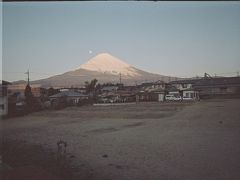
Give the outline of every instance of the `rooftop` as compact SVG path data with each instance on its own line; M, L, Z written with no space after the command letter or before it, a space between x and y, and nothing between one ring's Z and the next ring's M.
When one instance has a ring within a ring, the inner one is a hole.
M50 96L50 98L57 98L66 96L69 97L86 97L87 95L79 93L80 92L70 91L64 91L62 92L61 92L57 94Z

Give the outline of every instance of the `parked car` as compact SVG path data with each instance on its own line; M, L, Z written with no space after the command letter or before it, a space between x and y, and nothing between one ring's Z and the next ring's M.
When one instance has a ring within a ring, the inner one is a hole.
M176 97L174 97L173 100L176 101L182 101L182 97L180 96Z
M181 101L182 99L182 97L180 96L175 96L172 94L167 95L165 96L165 100L170 101Z
M105 98L101 98L97 101L100 103L113 103L115 101L113 99Z

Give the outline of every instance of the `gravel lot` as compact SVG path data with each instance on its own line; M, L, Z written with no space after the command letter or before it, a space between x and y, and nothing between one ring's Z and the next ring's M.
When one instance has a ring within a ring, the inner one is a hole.
M204 180L240 180L240 99L223 99L219 100L211 100L188 103L179 102L173 103L143 103L121 106L96 106L74 107L67 108L59 111L47 111L34 113L23 117L1 120L3 137L13 141L22 141L32 145L40 145L44 149L49 149L53 152L57 152L57 148L56 143L61 139L68 143L67 150L67 154L72 160L72 164L76 167L75 172L77 179L102 180Z

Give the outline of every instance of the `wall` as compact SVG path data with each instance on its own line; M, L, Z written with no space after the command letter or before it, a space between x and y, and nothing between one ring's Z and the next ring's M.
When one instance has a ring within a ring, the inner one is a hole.
M1 96L0 99L0 114L1 116L9 114L8 113L8 100L7 96Z

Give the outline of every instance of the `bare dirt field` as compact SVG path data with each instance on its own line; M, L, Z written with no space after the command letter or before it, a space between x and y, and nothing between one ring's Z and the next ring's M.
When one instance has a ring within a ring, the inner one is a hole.
M1 120L3 139L7 141L11 149L15 149L12 154L3 158L5 163L14 169L17 161L20 161L24 165L24 161L29 161L30 157L34 156L36 160L29 163L37 167L41 167L43 170L55 175L60 179L115 180L236 180L240 180L240 99L223 99L219 100L210 100L188 103L179 102L173 103L143 103L120 106L94 106L72 107L57 111L46 111L34 113L23 117ZM54 168L50 166L58 166L58 161L51 160L38 154L49 154L56 158L57 150L57 142L61 139L67 142L67 148L66 161L63 161L64 167ZM22 149L18 149L19 143L22 144ZM36 150L36 147L41 147L42 151ZM25 154L24 158L20 158L21 154ZM30 151L40 151L34 154ZM63 171L69 173L68 177ZM39 162L45 160L45 164ZM19 176L18 179L25 179ZM6 154L7 148L4 149Z

